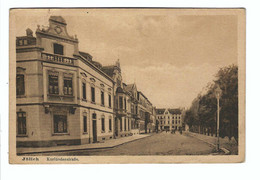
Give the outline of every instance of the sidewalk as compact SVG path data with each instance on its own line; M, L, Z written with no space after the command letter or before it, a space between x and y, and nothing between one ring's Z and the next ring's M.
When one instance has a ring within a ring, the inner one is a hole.
M100 143L87 144L81 145L63 146L46 147L32 148L17 148L17 154L21 155L24 154L44 153L49 152L61 152L65 151L84 150L97 149L112 148L126 143L130 142L147 137L151 136L153 134L140 134L131 136L125 137L123 137L118 139L114 139L108 140L104 142Z
M224 154L229 154L233 155L238 154L238 146L237 142L233 139L229 140L226 136L225 138L220 138L220 148L226 153ZM188 136L191 136L196 138L200 140L205 142L214 147L216 147L217 141L217 137L213 136L209 136L202 134L195 133L191 132L184 131L183 133Z

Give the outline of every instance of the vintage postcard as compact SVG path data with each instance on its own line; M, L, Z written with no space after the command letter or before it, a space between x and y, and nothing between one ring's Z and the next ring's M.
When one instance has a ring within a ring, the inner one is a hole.
M219 163L244 162L245 156L245 9L185 9L163 8L80 8L76 9L10 9L10 86L9 159L11 164L60 164L73 163L78 164L91 163L95 164L102 163Z

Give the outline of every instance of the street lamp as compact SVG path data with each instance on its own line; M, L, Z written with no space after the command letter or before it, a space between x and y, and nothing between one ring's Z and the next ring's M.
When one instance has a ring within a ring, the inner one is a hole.
M219 138L219 123L220 125L219 120L219 100L222 92L219 86L218 85L215 91L217 100L217 151L219 151L219 145L220 147Z

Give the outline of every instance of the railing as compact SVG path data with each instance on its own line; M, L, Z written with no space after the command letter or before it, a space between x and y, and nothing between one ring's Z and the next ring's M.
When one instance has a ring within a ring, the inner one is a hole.
M74 58L65 57L65 56L54 54L56 55L47 53L41 53L41 58L46 60L60 63L68 64L73 65L74 63Z

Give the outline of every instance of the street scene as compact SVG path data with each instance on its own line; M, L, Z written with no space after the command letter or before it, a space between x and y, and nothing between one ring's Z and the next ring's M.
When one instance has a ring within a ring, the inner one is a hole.
M207 155L211 156L238 155L239 143L238 82L237 45L237 16L213 16L205 15L197 16L191 15L187 16L175 14L167 10L159 11L133 11L92 9L78 11L85 14L71 16L53 11L46 16L46 10L41 10L37 16L27 16L25 12L19 11L16 15L16 108L15 130L11 129L16 136L16 155L21 156L184 156Z
M201 140L188 135L182 135L178 133L174 134L163 132L164 133L154 134L141 139L132 141L121 145L110 148L104 148L96 149L96 148L85 150L71 150L69 151L37 153L33 154L28 153L27 155L41 155L52 156L56 155L65 156L71 156L75 155L79 156L92 155L105 155L109 156L122 155L177 155L197 155L214 154L215 150L214 146L208 143Z

